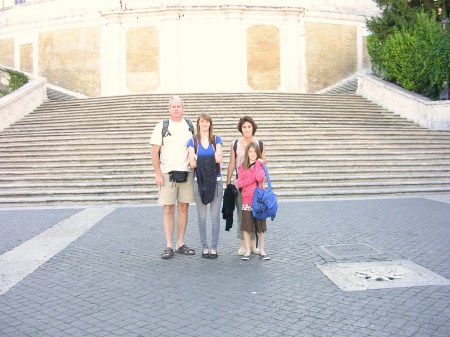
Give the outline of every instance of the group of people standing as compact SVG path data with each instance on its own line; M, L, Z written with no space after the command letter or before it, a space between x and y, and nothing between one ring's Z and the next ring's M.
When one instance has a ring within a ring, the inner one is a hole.
M220 227L220 214L224 195L221 171L223 152L223 145L221 137L213 133L213 122L209 114L201 113L197 118L195 131L191 122L183 117L184 103L180 97L174 95L169 102L169 118L156 124L149 142L152 146L152 160L155 176L155 182L159 189L158 202L163 205L163 226L167 245L160 258L167 259L173 258L175 252L187 255L195 255L195 251L187 245L184 240L188 218L189 203L196 202L199 233L203 258L216 259L218 255L218 247ZM232 142L231 146L226 185L234 188L234 198L237 211L237 234L242 243L237 253L244 260L249 260L252 253L264 260L270 260L264 249L264 234L267 230L266 220L255 220L252 215L252 196L257 184L262 185L266 176L262 166L266 158L265 145L254 137L258 126L250 116L244 116L239 120L238 127L242 137ZM208 206L211 220L211 240L208 245L206 219L207 221ZM176 207L178 212L176 241L174 248L173 239L175 228L175 211Z

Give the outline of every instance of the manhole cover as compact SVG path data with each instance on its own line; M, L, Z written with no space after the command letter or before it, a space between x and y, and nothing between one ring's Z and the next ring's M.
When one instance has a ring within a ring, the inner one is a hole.
M408 260L398 260L394 261L363 262L349 263L331 263L324 265L316 265L329 279L341 289L345 291L357 291L373 289L419 286L442 285L450 285L449 280L431 271Z
M320 246L326 253L336 258L349 257L355 256L378 255L382 253L369 245L364 243L359 243L355 244L348 244L328 245Z

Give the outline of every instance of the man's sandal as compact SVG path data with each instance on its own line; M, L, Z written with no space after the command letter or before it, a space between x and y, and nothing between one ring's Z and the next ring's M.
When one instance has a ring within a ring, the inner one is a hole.
M169 259L173 257L174 256L174 252L172 248L168 247L166 247L166 248L161 256L162 259Z
M180 253L186 255L195 255L195 251L184 244L175 251L178 253Z

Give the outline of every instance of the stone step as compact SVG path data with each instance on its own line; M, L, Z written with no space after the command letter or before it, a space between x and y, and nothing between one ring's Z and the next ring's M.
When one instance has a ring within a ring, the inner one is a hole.
M416 127L405 128L400 126L391 128L358 126L352 127L343 126L339 127L323 127L319 125L313 127L302 127L301 129L289 128L279 128L275 129L273 126L258 126L258 137L279 135L274 139L279 139L281 130L286 137L299 137L299 139L316 139L311 136L320 137L330 137L337 138L350 137L352 138L361 137L365 138L371 136L390 135L396 138L402 138L414 136L443 137L450 139L449 132L441 131L432 131ZM145 137L149 138L149 132L153 130L154 126L140 126L139 129L135 129L131 132L127 130L121 130L119 125L116 130L111 130L101 134L95 129L81 132L81 131L68 133L64 131L58 132L43 132L40 140L49 140L45 137L56 137L56 139L77 139L89 137L95 138L96 134L100 137L105 136L109 138L115 138L121 135L128 137ZM0 133L0 142L9 142L16 139L29 139L36 135L28 132L18 131L10 132L5 131ZM235 127L230 125L227 129L218 129L217 131L223 131L227 134L240 135Z
M327 132L324 130L317 132L310 130L302 130L299 132L291 132L286 130L278 132L258 132L258 139L263 141L268 147L273 148L294 147L297 145L305 147L341 146L348 147L358 147L371 146L373 147L390 145L394 146L403 144L417 146L425 148L429 145L441 145L448 148L450 144L450 136L442 136L427 133L411 131L404 128L401 136L397 130L389 132L385 129L376 131L372 129L362 130L345 130L341 129L341 133L334 131ZM69 146L84 145L111 146L130 143L137 144L148 145L150 140L151 130L150 134L145 132L141 133L132 133L122 132L98 134L94 133L55 134L47 136L44 135L32 137L28 136L20 137L12 137L8 139L0 139L0 148L7 148L11 146L23 146L28 143L31 146L60 146L65 145ZM232 133L220 133L224 146L230 146L233 141L240 136L236 131Z
M406 163L412 164L421 165L423 161L427 161L427 165L450 165L450 154L444 155L438 157L434 155L410 155L406 154L392 155L375 155L358 156L322 154L322 156L314 155L309 155L286 157L276 156L278 155L268 156L267 160L271 166L277 167L278 165L287 167L291 166L316 165L372 165L402 165ZM111 156L71 157L27 158L18 158L6 159L0 158L0 166L8 165L11 167L37 167L45 165L57 167L63 164L70 165L84 165L89 166L104 165L123 166L146 165L151 165L151 159L149 155L134 156L125 154L120 156Z
M297 188L304 188L323 187L325 183L327 188L338 186L364 186L419 185L443 185L450 184L450 178L443 174L437 175L412 175L408 176L402 175L384 175L376 176L372 175L349 177L344 175L322 176L311 176L293 175L289 177L281 177L275 176L271 177L271 181L274 188L281 189L290 189L294 186ZM95 177L97 176L76 177L72 176L58 177L60 179L55 179L51 177L47 179L31 179L12 181L5 181L0 178L0 190L9 194L13 190L19 193L20 190L41 189L57 190L62 189L82 188L89 189L103 187L101 188L110 187L113 180L115 187L146 188L157 192L157 188L151 187L154 176L148 176L141 175L137 176L122 176L120 177L108 176Z
M425 149L450 149L450 142L445 139L417 139L413 138L407 139L398 139L394 141L388 138L383 139L376 142L371 138L361 139L360 137L356 143L354 139L337 139L332 142L328 139L318 139L314 140L283 137L283 139L270 139L270 141L265 143L270 149L270 151L293 150L325 149L334 150L373 149L416 149L420 150ZM49 152L51 153L59 151L63 152L68 151L97 151L131 149L139 149L144 145L149 146L148 142L139 141L131 143L124 143L120 140L115 139L107 142L60 142L56 143L50 142L42 142L30 143L26 142L16 143L12 143L0 142L0 151L4 153L19 152ZM223 145L228 153L234 137L226 136L222 136Z
M417 147L409 146L402 147L391 145L393 146L375 147L350 147L352 148L325 146L316 146L315 148L303 146L279 147L271 146L267 154L270 157L282 155L288 157L298 157L302 158L313 155L318 157L327 156L340 156L344 155L359 156L373 156L377 157L390 155L409 156L414 155L439 156L440 159L447 158L450 154L450 148L442 146ZM42 148L36 148L36 150L25 148L13 151L0 148L0 162L12 162L16 159L19 161L24 159L29 160L36 158L40 158L43 160L47 158L56 158L68 160L75 158L85 159L98 157L109 158L116 158L126 153L127 156L138 156L141 158L148 158L151 150L150 144L146 146L126 147L105 147L90 149L86 147L54 149ZM224 161L229 161L229 154L228 149L224 149Z
M343 155L360 156L405 155L440 155L440 158L450 155L450 147L441 146L433 148L432 146L424 147L415 146L403 147L393 145L381 147L351 147L319 146L311 147L294 145L289 147L275 146L270 146L270 153L267 151L271 156L278 155L291 157L320 156L341 156ZM58 157L59 158L70 158L77 157L81 158L104 157L117 157L125 154L128 156L136 156L147 159L152 147L148 144L146 146L134 147L110 147L104 146L98 149L78 148L78 151L74 148L57 149L59 150L40 148L33 150L27 148L12 152L8 149L4 149L0 148L0 162L10 159L28 159L41 158L41 159ZM224 161L229 155L229 150L224 148Z
M393 166L385 165L385 167L363 166L341 166L337 167L321 166L298 168L294 170L290 167L271 167L271 174L278 179L289 179L290 176L295 175L302 177L307 177L317 175L318 177L337 176L342 180L342 176L346 176L350 179L358 176L374 177L376 178L380 176L389 177L397 175L402 177L439 176L448 176L448 166L444 165L423 165L421 168L416 165L411 165ZM37 180L53 179L60 180L71 176L80 177L88 177L92 175L109 178L113 177L130 176L130 172L133 172L131 176L144 178L149 177L153 177L153 172L149 165L137 166L134 165L131 171L129 166L117 167L80 167L76 166L72 167L46 167L42 166L17 169L10 167L0 167L0 180L11 181L15 179L22 180L26 179ZM226 172L225 167L221 172L225 179ZM55 175L55 170L59 170L58 175Z
M4 199L2 206L31 205L74 205L105 204L118 203L116 204L154 203L157 199L157 193L151 193L147 190L136 191L132 194L123 194L124 189L105 190L100 189L93 193L89 193L70 191L67 193L55 193L47 190L33 191L37 193L10 196L0 197ZM421 187L423 186L385 187L381 188L377 186L370 188L364 188L358 187L345 189L341 187L330 189L325 189L315 188L308 190L283 190L277 191L277 195L281 200L285 199L314 198L371 197L412 195L416 196L421 194L425 195L442 193L447 194L450 190L450 186L445 186Z
M354 113L360 115L368 114L381 115L390 115L389 111L379 106L374 105L369 102L356 102L347 101L339 104L322 102L298 102L265 104L258 102L256 106L254 102L247 104L233 104L229 102L225 102L221 105L214 102L207 102L199 104L190 104L185 111L188 116L195 116L200 112L208 112L214 115L219 116L225 113L235 116L244 113L256 111L267 112L285 112L291 114L295 112L302 114L306 114L317 111L319 115L324 114L349 114ZM107 104L95 103L79 106L51 107L47 103L30 113L30 118L41 114L43 117L60 116L73 117L74 112L84 115L91 113L95 116L107 115L109 113L113 116L118 116L126 114L133 114L145 116L154 116L159 118L167 116L168 109L168 105L146 105L144 102L139 105L133 103L115 104ZM210 109L213 104L214 110Z
M279 181L288 181L292 179L299 180L310 180L337 179L341 180L354 179L365 179L369 180L376 179L404 179L405 177L418 179L427 178L447 178L448 175L445 167L434 167L431 169L424 169L415 171L405 169L401 170L383 169L362 170L357 168L345 170L340 169L330 170L298 170L293 173L299 173L295 177L287 175L293 170L281 170L271 169L271 174ZM130 174L128 170L118 169L106 171L97 171L95 170L87 172L80 169L66 170L59 175L55 176L54 172L47 170L36 170L28 171L26 170L16 171L9 176L6 174L0 176L0 181L6 182L11 181L11 182L36 181L61 181L108 180L112 179L125 180L132 180L153 179L155 175L151 171L143 169L134 171ZM221 172L224 177L226 172ZM15 179L20 175L20 180Z
M141 181L127 182L118 181L113 187L107 182L85 183L50 183L44 186L31 182L28 184L15 184L1 183L0 196L47 195L60 195L75 194L80 195L91 194L124 193L122 194L145 193L158 194L158 188L146 184ZM376 188L409 187L436 186L450 189L450 179L431 179L427 180L410 180L406 181L402 180L392 181L371 181L367 180L355 181L349 181L345 180L337 181L318 182L298 181L286 183L273 181L272 186L277 192L290 191L294 186L296 190L303 190L319 188L322 190L331 190L338 187L347 189L359 187L368 188L372 187Z
M72 118L65 118L62 116L58 116L47 121L43 119L29 119L25 122L15 124L10 130L32 130L43 126L44 121L46 128L51 129L62 127L72 129L75 127L80 128L89 128L101 126L129 126L139 127L144 123L152 126L165 117L159 118L144 116L128 116L124 115L116 116L87 116L88 120L80 118L79 116ZM363 124L369 123L408 125L415 125L406 120L396 118L392 116L374 116L369 114L365 115L338 114L338 116L320 115L316 115L312 114L304 114L301 116L297 116L296 120L292 120L284 119L277 122L277 126L290 125L302 125L315 124L320 122L329 124L346 123L346 122L354 124L358 123ZM227 127L237 119L217 117L221 119L214 122L214 126L222 126ZM265 122L264 118L258 118L258 122ZM268 118L267 121L273 121Z

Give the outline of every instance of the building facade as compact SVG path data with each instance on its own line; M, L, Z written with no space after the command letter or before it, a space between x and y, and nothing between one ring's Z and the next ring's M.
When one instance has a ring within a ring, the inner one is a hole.
M237 92L274 91L300 93L313 93L335 84L369 66L365 43L365 18L379 14L372 0L246 0L224 1L198 0L104 0L100 1L84 0L3 0L0 5L0 64L47 78L49 83L89 96L103 96L148 93Z

